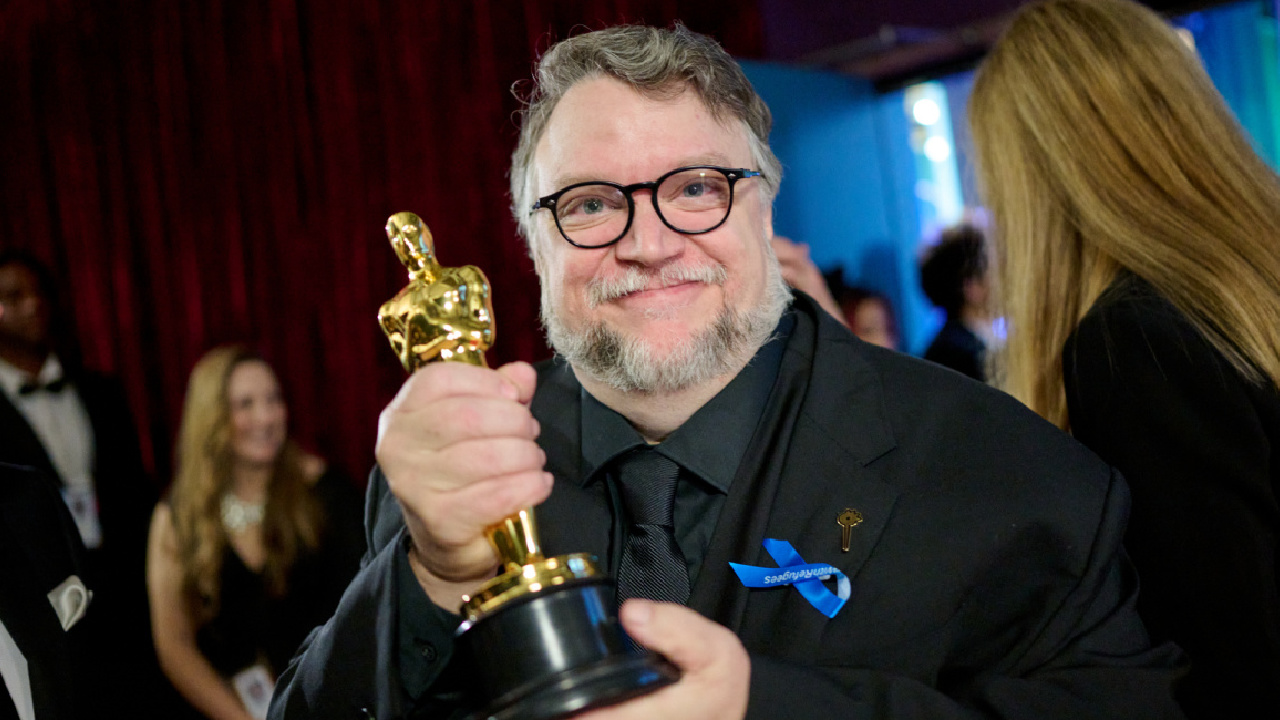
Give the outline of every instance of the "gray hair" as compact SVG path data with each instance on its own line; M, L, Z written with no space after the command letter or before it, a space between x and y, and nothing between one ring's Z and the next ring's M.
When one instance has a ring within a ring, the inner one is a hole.
M602 76L619 80L647 97L662 99L674 97L691 88L718 122L737 120L746 127L753 160L764 176L768 202L776 195L782 173L781 164L766 142L772 125L771 113L739 66L713 38L693 32L677 22L672 30L633 25L623 25L587 33L557 43L540 59L535 74L535 85L526 102L519 141L513 154L510 175L512 209L523 236L532 244L531 207L534 201L532 170L534 150L545 131L554 108L572 86L585 79Z

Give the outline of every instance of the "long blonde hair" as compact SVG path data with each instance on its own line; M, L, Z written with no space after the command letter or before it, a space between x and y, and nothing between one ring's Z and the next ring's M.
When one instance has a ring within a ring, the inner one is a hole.
M186 592L202 617L216 614L220 598L220 574L229 539L222 523L221 500L231 487L233 458L231 443L229 384L233 370L244 362L263 362L262 358L242 347L232 346L213 349L197 363L190 376L177 443L176 458L177 470L169 498ZM262 528L267 557L263 573L269 593L284 595L288 572L301 550L317 546L321 522L320 508L310 493L301 450L291 441L286 441L275 463L269 484Z
M994 220L998 297L1009 326L1008 341L996 364L997 382L1041 415L1067 430L1068 422L1061 358L1065 342L1098 296L1124 268L1147 281L1179 310L1239 372L1254 383L1280 383L1280 180L1254 151L1193 52L1157 14L1128 0L1050 0L1022 8L981 66L971 96L969 110L983 196Z

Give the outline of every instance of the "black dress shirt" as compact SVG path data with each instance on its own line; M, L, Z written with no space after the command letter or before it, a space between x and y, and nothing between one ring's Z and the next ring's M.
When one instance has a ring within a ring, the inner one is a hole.
M862 343L806 297L795 295L796 322L759 424L731 484L688 607L734 632L751 659L748 718L1004 718L1008 720L1181 719L1168 692L1178 656L1171 647L1152 648L1133 608L1137 584L1120 544L1128 508L1128 493L1116 472L1009 396L941 370L937 366ZM330 621L312 636L276 686L272 719L326 717L447 718L462 710L463 664L450 662L457 616L439 609L438 638L401 639L401 582L417 584L399 576L407 536L401 509L381 472L369 483L366 530L372 552ZM531 407L543 427L541 443L558 481L540 511L543 545L551 555L584 550L610 556L612 511L583 473L581 388L562 360L538 364L538 388ZM849 603L833 618L817 610L794 588L745 588L726 563L772 564L761 544L765 538L786 539L810 562L830 562L853 581ZM836 519L842 508L856 508L862 516L845 553ZM429 690L411 693L405 680L413 676ZM414 656L402 649L427 640Z
M677 542L686 559L691 587L695 581L726 495L776 381L783 355L796 321L791 311L785 314L768 342L733 380L656 448L681 466L676 495L675 530ZM616 464L612 460L647 442L623 416L603 405L583 389L582 393L582 449L585 484L608 494L614 522L609 558L605 558L610 575L617 569L626 540ZM400 654L405 660L400 667L412 668L420 655L436 655L453 643L451 634L460 622L456 608L440 608L432 603L421 588L408 563L407 550L397 558ZM429 685L413 673L405 673L402 679L409 696L416 701Z
M656 450L680 465L675 504L675 536L688 567L690 587L695 583L724 500L762 414L777 375L786 343L795 324L793 315L785 315L771 339L757 353L750 363L722 390L658 445ZM617 459L632 449L647 443L623 416L605 406L583 389L582 395L582 447L586 485L601 483L606 490L614 521L612 545L607 565L611 574L617 570L625 543L626 523L618 521L623 518Z

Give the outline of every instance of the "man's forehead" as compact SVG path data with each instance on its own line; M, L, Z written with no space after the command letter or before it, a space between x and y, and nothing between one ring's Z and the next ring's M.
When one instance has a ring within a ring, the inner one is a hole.
M644 93L612 78L595 77L578 82L567 92L553 112L534 152L535 183L543 188L561 187L578 182L603 179L622 181L612 169L622 165L629 169L644 166L644 172L655 175L686 165L738 166L750 160L746 126L738 120L717 118L696 92L687 88L678 92Z
M739 162L731 159L727 154L713 151L682 156L678 159L673 159L665 164L663 172L681 167L686 167L707 165L714 166L736 166ZM612 181L607 172L564 168L559 172L550 176L549 186L557 188L561 188L578 183L604 180ZM648 180L657 179L656 176Z

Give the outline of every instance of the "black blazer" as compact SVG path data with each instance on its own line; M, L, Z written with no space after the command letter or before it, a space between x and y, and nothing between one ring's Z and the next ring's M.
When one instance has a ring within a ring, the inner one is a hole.
M1180 718L1170 693L1176 650L1152 648L1132 606L1137 583L1119 545L1129 501L1120 477L1086 450L1007 396L937 366L861 343L807 299L797 296L798 319L763 421L731 489L688 604L736 632L753 657L749 718L845 718L849 717ZM377 719L407 716L401 672L440 678L451 648L418 654L399 647L396 562L404 533L400 509L376 473L365 511L372 555L328 624L315 634L280 682L272 717L357 717L364 707ZM542 364L533 409L543 428L540 440L557 481L549 499L537 511L547 554L586 551L607 559L613 518L601 495L582 486L579 434L580 387L562 362ZM773 566L760 544L764 538L788 539L808 562L831 562L852 579L852 599L833 620L822 615L790 588L746 590L728 568L728 561ZM842 553L836 516L847 506L862 512L849 553Z
M168 688L160 673L152 645L145 581L146 544L152 510L156 499L153 487L143 468L135 427L121 386L114 380L88 371L68 375L88 414L93 434L93 471L103 543L85 554L85 579L95 587L94 607L98 615L113 619L101 628L113 650L113 660L103 669L126 687L139 689L135 710L147 711L155 694ZM46 449L24 417L4 393L0 393L0 461L34 467L60 485L61 481Z
M1064 349L1063 365L1072 433L1124 473L1133 490L1133 513L1125 541L1143 581L1137 607L1154 636L1174 640L1186 650L1193 664L1177 695L1192 718L1280 718L1280 393L1272 386L1247 382L1191 325L1185 317L1143 280L1126 275L1104 294L1084 318Z
M0 618L26 658L36 716L42 720L75 720L106 712L111 708L123 712L125 708L112 703L100 686L103 647L94 628L100 615L95 601L90 602L83 619L64 630L47 594L74 574L96 593L86 578L84 550L70 515L53 482L33 468L0 463L0 585Z

